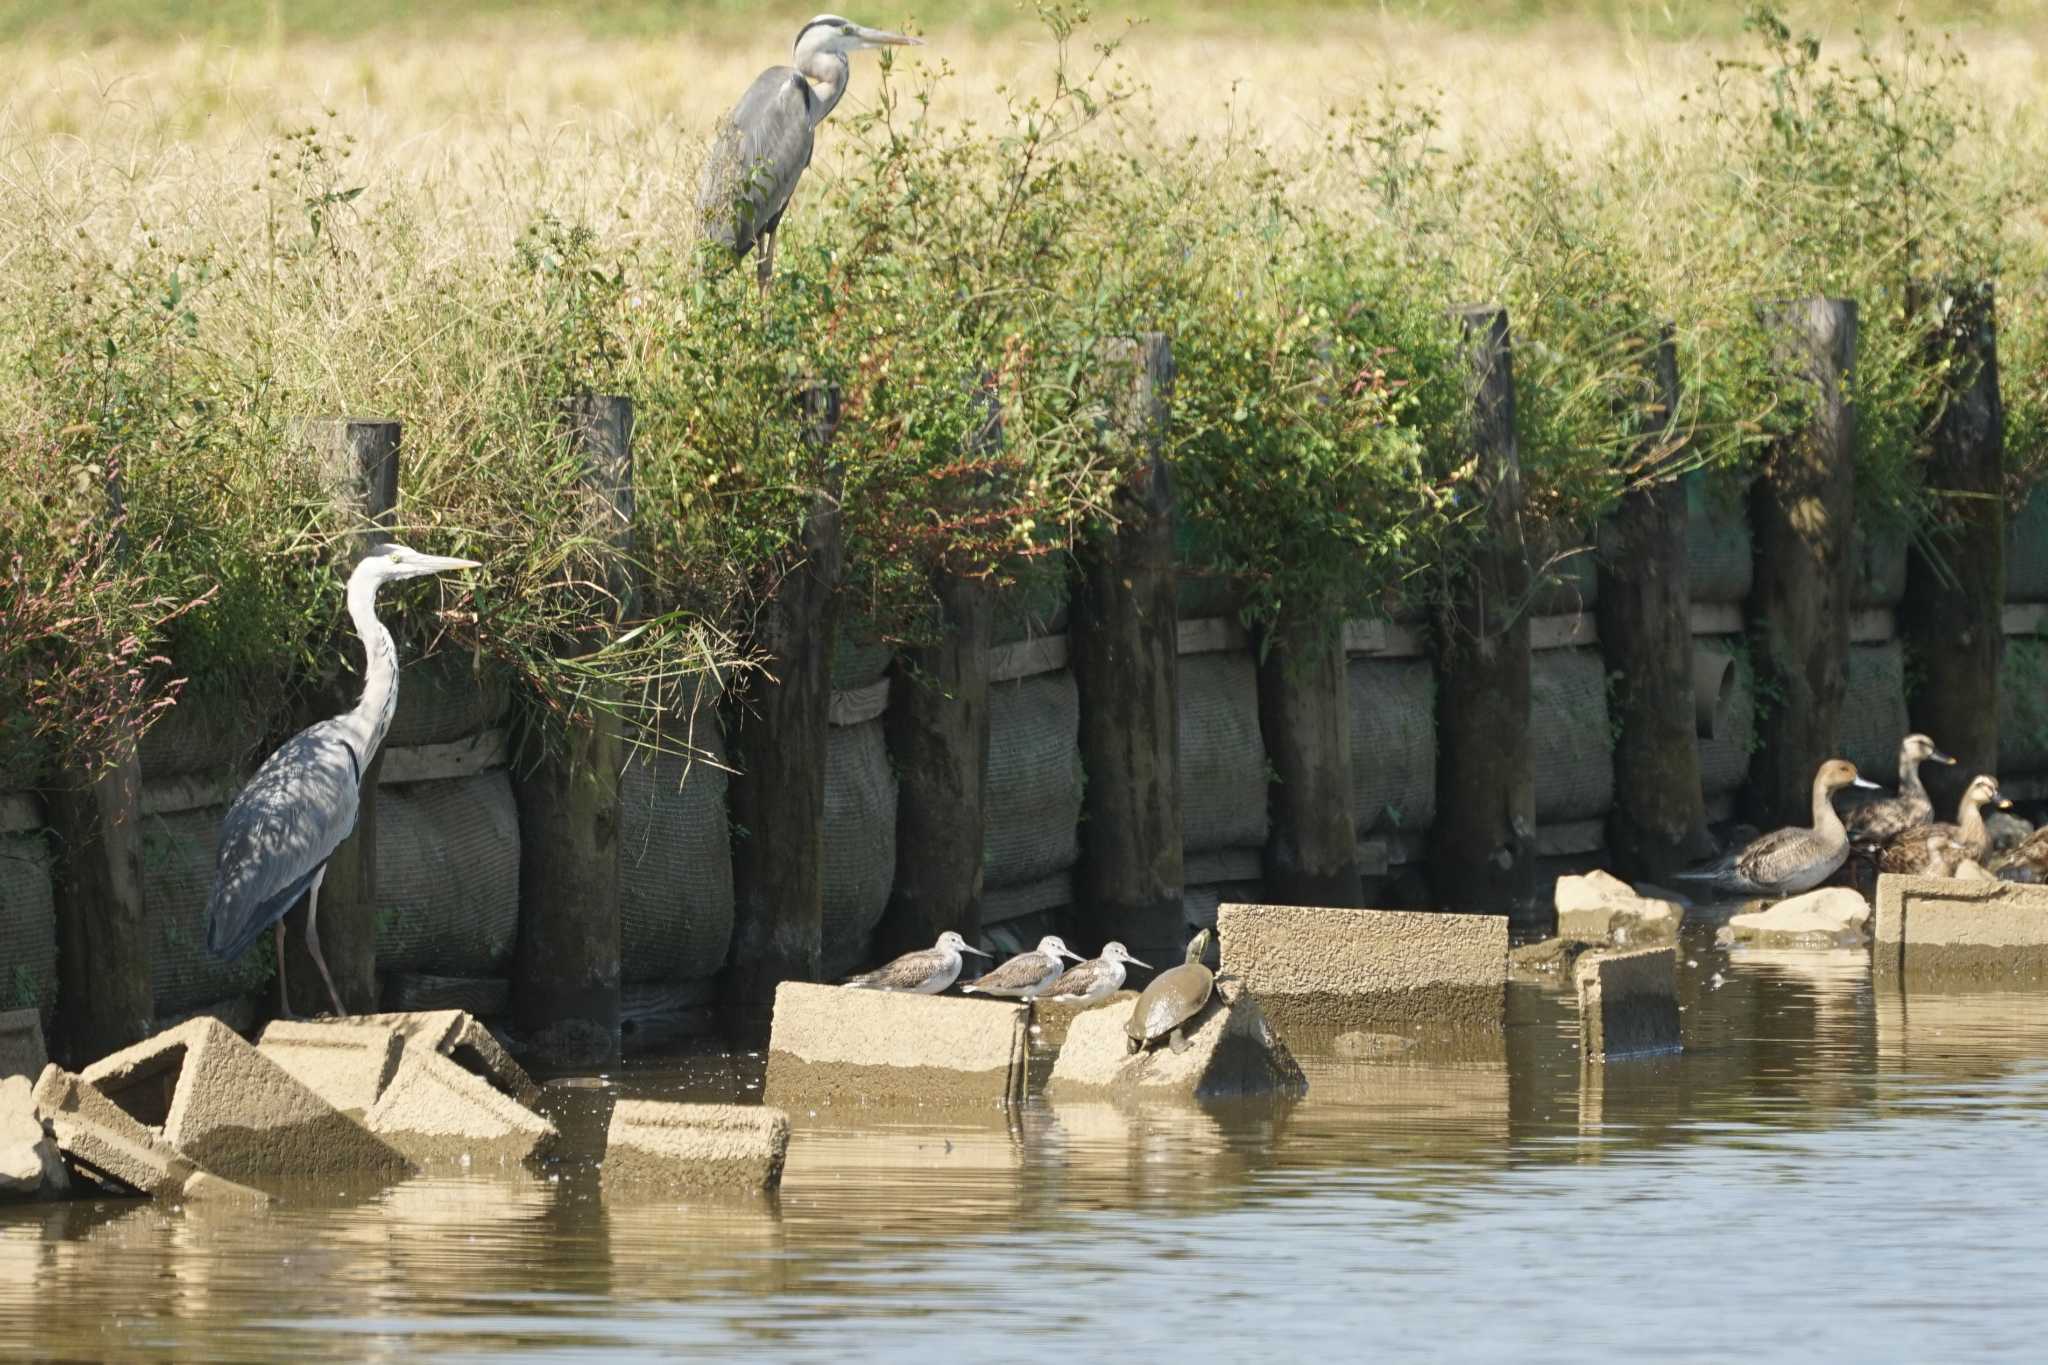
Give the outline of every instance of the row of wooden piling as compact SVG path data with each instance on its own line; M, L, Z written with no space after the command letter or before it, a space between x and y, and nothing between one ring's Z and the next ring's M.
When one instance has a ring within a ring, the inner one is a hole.
M1174 960L1184 930L1173 473L1164 453L1173 371L1168 339L1150 334L1105 347L1105 362L1129 369L1132 390L1118 417L1137 453L1111 529L1084 541L1073 561L1069 656L1081 699L1079 746L1087 781L1074 894L1097 938L1118 938L1148 960ZM1530 567L1524 547L1509 320L1499 308L1462 311L1471 393L1468 441L1485 533L1430 624L1438 687L1438 812L1426 854L1435 897L1444 907L1497 913L1533 905L1537 891L1530 702ZM737 1028L762 1025L780 980L816 978L822 970L824 801L831 660L845 549L830 477L781 560L753 641L767 665L729 721L736 924L720 998ZM1834 747L1848 646L1854 414L1843 389L1854 351L1855 305L1815 298L1772 310L1787 377L1817 396L1799 429L1770 446L1752 495L1758 569L1747 618L1761 686L1780 699L1760 715L1750 813L1762 822L1802 819L1812 770ZM1628 493L1600 539L1599 639L1616 698L1615 794L1607 840L1613 862L1627 874L1658 876L1708 851L1696 748L1684 496L1676 480L1650 478ZM513 996L517 1028L548 1055L588 1063L616 1057L620 1041L619 785L626 749L616 722L601 714L514 767L521 833L520 918ZM1930 344L1948 348L1970 377L1934 421L1929 483L1943 501L1928 545L1914 548L1901 626L1924 678L1910 714L1967 765L1987 772L1995 757L2004 538L1995 331L1989 291L1956 291ZM993 597L985 582L938 574L931 585L946 629L905 659L913 680L892 689L885 722L900 781L895 887L876 936L883 953L928 943L943 929L979 933ZM1340 906L1364 901L1354 824L1342 623L1284 617L1260 628L1259 721L1274 771L1264 872L1270 900ZM96 1057L151 1028L147 921L139 870L139 769L132 749L93 783L54 789L48 810L60 843L61 1052ZM375 1006L374 759L355 834L331 862L320 904L329 964L351 1009ZM590 517L624 563L632 553L632 403L600 395L570 405L567 436L583 456ZM399 424L337 419L310 424L338 492L374 538L395 513ZM1641 431L1646 451L1669 454L1678 373L1668 333L1655 350L1656 409ZM829 448L838 419L835 396L809 394L809 439ZM295 935L290 984L303 1000L321 996ZM629 575L611 584L622 619L635 609Z

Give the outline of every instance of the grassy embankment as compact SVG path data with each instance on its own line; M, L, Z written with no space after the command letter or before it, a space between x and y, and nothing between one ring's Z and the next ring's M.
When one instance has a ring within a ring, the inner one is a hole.
M273 728L340 667L336 519L293 433L307 413L380 412L405 418L405 534L488 562L472 589L431 588L403 599L411 647L459 648L509 667L566 711L600 678L657 705L690 667L745 658L745 623L812 488L843 478L858 614L890 637L917 635L933 571L1019 576L1101 517L1124 455L1095 435L1106 388L1093 339L1148 326L1176 336L1178 454L1198 555L1241 581L1255 614L1292 602L1360 610L1388 591L1433 592L1456 567L1467 517L1448 302L1498 299L1515 318L1525 481L1552 544L1573 545L1640 471L1644 340L1675 321L1686 397L1679 430L1691 462L1740 472L1798 412L1754 323L1757 301L1825 290L1862 301L1863 513L1912 529L1933 510L1917 483L1927 421L1952 377L1929 360L1915 280L1998 279L2015 487L2040 464L2048 380L2039 62L2024 15L1990 5L1951 42L1880 19L1864 48L1831 6L1819 52L1767 23L1755 35L1614 5L1592 21L1505 3L1454 29L1419 2L1364 16L1297 7L1262 31L1203 8L1130 33L1112 57L967 5L886 80L865 57L789 223L781 284L764 308L738 273L702 283L693 256L695 177L711 122L792 28L746 43L734 11L596 4L567 19L489 5L352 33L320 31L313 6L224 6L200 39L158 6L99 4L38 26L0 10L14 44L0 149L0 279L16 304L0 327L0 566L0 787L160 705L183 676ZM593 389L638 397L639 552L650 616L593 659L558 658L557 641L601 607L598 538L574 533L575 475L554 419L562 397ZM848 397L834 475L802 441L787 395L806 378L833 379ZM960 458L992 392L1004 408L1004 453ZM125 484L124 549L104 544L110 471Z

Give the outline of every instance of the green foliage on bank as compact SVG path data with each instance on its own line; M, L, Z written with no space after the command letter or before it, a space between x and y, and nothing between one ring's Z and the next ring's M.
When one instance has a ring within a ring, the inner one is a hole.
M1042 15L1064 57L1047 88L1010 90L975 124L934 121L944 68L879 76L867 106L828 125L835 161L805 182L765 297L747 267L707 270L682 174L639 215L565 210L559 189L499 172L482 193L458 178L379 184L357 173L351 132L337 120L286 129L234 189L178 210L118 188L32 193L4 274L17 307L1 328L0 787L104 756L109 736L145 724L183 690L233 701L253 726L278 734L346 686L356 657L341 614L341 573L353 535L302 432L307 416L341 411L403 418L401 537L485 567L399 594L391 605L407 657L444 650L514 675L542 708L572 723L599 704L645 719L681 702L705 668L745 674L755 655L748 631L807 515L828 504L844 517L850 613L893 643L929 639L937 576L1040 584L1079 540L1114 524L1114 492L1143 452L1118 425L1131 375L1105 358L1104 340L1154 330L1174 338L1170 434L1191 569L1228 580L1248 619L1367 612L1444 592L1478 533L1459 304L1497 302L1511 315L1527 537L1548 563L1578 550L1631 486L1698 468L1738 482L1797 424L1809 396L1783 374L1765 319L1771 302L1826 291L1858 300L1859 515L1911 531L1930 511L1919 477L1930 422L1961 377L1927 342L1948 280L1999 284L2014 495L2042 471L2048 353L2040 238L2012 208L2041 198L2037 131L1988 117L1954 51L1905 27L1836 58L1760 9L1748 42L1704 73L1691 122L1577 156L1532 134L1481 147L1450 141L1428 91L1387 90L1336 117L1312 153L1281 153L1238 135L1162 145L1112 52L1063 10ZM612 597L606 520L593 511L561 419L565 400L609 391L637 401L634 602ZM1678 405L1665 412L1653 362L1668 329L1679 361ZM804 395L831 386L841 399L836 435L821 442Z

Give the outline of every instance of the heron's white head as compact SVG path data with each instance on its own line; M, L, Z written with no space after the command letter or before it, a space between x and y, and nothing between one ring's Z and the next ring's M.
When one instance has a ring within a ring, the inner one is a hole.
M1150 964L1146 963L1130 954L1126 947L1120 941L1111 941L1103 947L1100 956L1104 961L1119 962L1150 968Z
M855 51L898 45L922 45L920 38L862 26L837 15L821 14L812 19L800 30L793 47L793 66L802 71L811 59L828 54L843 57Z
M479 562L455 557L427 555L396 542L390 542L378 546L366 555L351 574L351 586L360 581L372 586L443 572L480 567Z
M959 933L950 930L942 933L938 938L935 946L941 950L969 953L986 958L991 956L991 954L969 945Z
M1078 962L1083 960L1080 955L1067 948L1060 936L1048 935L1041 938L1037 946L1037 952L1056 961L1062 958L1070 959Z

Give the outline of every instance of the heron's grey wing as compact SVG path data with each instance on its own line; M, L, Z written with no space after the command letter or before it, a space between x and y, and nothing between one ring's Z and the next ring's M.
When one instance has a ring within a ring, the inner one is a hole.
M791 67L775 67L759 76L721 125L704 173L698 201L704 237L743 256L780 216L811 157L814 140L811 113L813 98L806 80Z
M219 836L214 883L207 907L208 948L217 957L231 959L247 949L264 930L281 918L356 824L361 763L334 720L304 730L272 754L237 795L224 818Z

